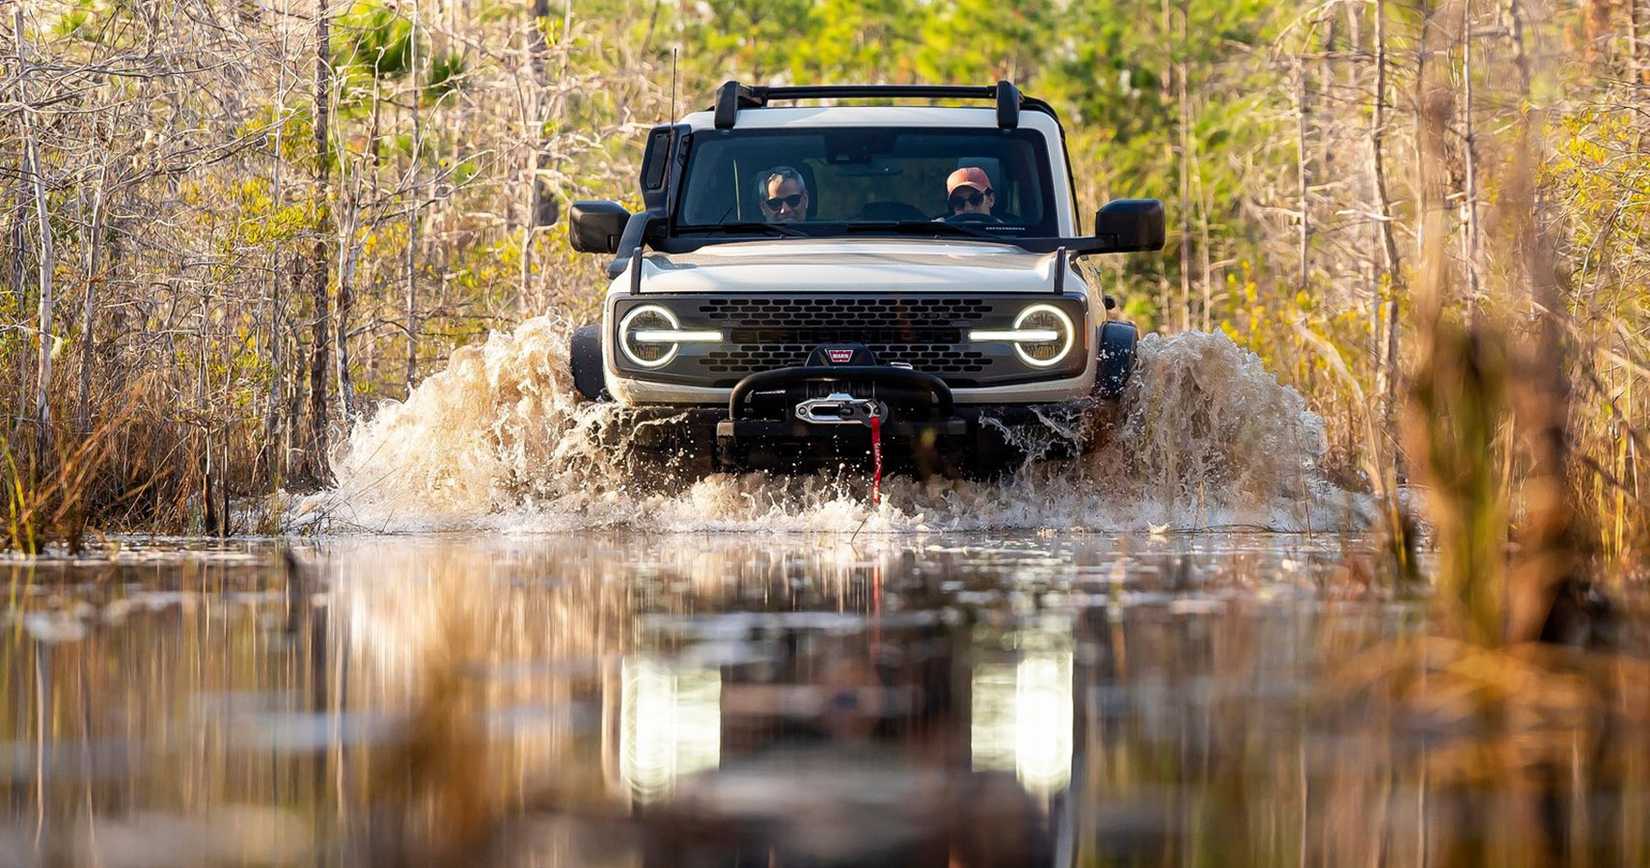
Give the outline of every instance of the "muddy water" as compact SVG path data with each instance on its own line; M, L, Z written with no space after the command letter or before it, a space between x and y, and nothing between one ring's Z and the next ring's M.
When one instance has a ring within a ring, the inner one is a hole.
M446 369L425 380L404 402L386 402L356 427L334 460L337 488L293 503L285 518L289 528L382 532L636 529L687 532L739 530L912 532L1063 527L1108 532L1246 527L1293 531L1360 528L1372 512L1365 496L1332 486L1320 467L1326 451L1323 423L1302 398L1223 334L1148 335L1140 342L1137 366L1121 402L1085 405L1045 419L1047 430L1025 434L1027 454L1042 455L1054 439L1079 439L1088 446L1078 459L1029 463L1010 479L991 482L886 480L879 508L868 509L870 458L834 472L782 479L755 474L660 479L637 468L649 463L632 449L635 423L621 406L581 401L572 388L563 326L541 316L454 353Z
M1491 760L1501 734L1440 730L1437 716L1409 717L1381 704L1336 698L1359 663L1426 630L1425 605L1365 591L1369 563L1356 540L1294 535L1043 535L764 536L738 535L340 538L294 548L295 572L267 542L201 547L132 544L96 561L0 565L10 585L0 642L0 865L387 864L670 866L1304 865L1645 864L1650 861L1650 765L1642 732L1586 738L1573 722L1538 775Z

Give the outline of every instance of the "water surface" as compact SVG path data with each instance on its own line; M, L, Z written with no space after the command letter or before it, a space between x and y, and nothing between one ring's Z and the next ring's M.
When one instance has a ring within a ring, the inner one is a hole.
M1554 725L1463 728L1455 698L1423 693L1432 707L1399 707L1382 663L1427 632L1426 603L1371 589L1375 561L1356 538L1268 534L787 536L625 535L340 538L293 546L294 572L273 543L123 544L111 557L0 565L10 587L0 647L0 865L457 864L637 866L1406 865L1650 863L1650 767L1644 734L1562 717Z

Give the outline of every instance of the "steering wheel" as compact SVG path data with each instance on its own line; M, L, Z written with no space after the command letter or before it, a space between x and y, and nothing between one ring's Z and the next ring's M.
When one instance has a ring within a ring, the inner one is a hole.
M997 224L1003 222L993 215L985 213L970 212L949 215L944 222L956 224Z

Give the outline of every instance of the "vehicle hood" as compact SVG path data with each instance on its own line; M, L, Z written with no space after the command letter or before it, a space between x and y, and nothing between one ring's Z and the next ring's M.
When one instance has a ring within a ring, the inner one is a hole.
M1051 292L1055 255L1029 253L1011 245L929 240L814 240L783 239L710 245L688 254L649 253L644 257L643 292L674 293L763 291L772 292L877 292L900 291ZM629 270L615 281L615 288L629 288Z

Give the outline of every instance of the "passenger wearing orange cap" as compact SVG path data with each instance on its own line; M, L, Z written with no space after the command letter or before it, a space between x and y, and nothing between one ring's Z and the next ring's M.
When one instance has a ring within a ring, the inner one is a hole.
M983 169L971 166L957 169L947 177L946 184L950 214L945 218L947 222L965 222L996 223L1001 222L992 213L995 200L989 176Z

